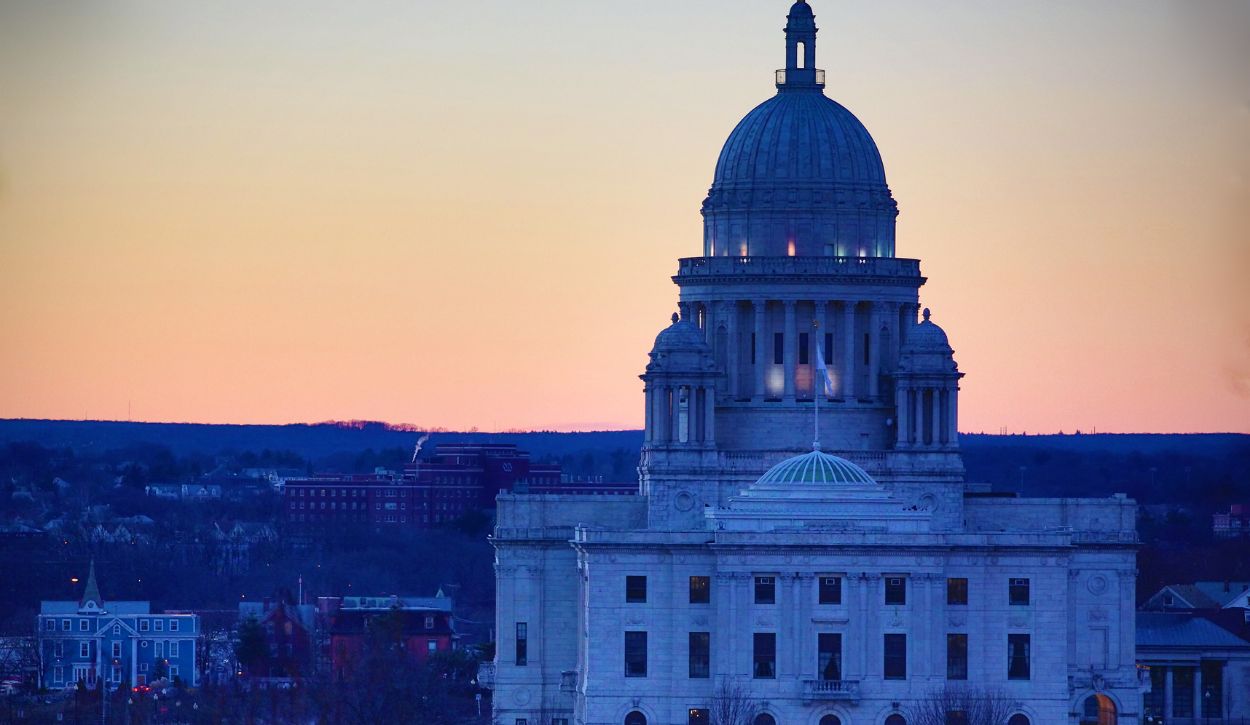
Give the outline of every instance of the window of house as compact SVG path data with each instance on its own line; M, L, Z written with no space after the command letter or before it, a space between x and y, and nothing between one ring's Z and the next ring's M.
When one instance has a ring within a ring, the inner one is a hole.
M689 603L694 604L706 604L710 602L710 577L706 576L691 576L689 579Z
M884 678L888 680L904 680L907 676L907 665L906 634L884 634L883 667Z
M173 632L179 630L179 621L175 619L171 619L169 623L169 631Z
M968 680L968 645L967 634L961 633L952 633L947 635L947 672L946 676L948 680Z
M121 628L119 624L115 624L113 627L113 635L116 636L120 636L121 632Z
M626 576L626 603L645 603L647 600L647 576Z
M782 364L784 359L784 333L778 332L774 334L773 364Z
M164 657L164 641L156 641L155 644L155 656L159 659Z
M1030 680L1030 634L1008 634L1008 679L1013 680Z
M113 642L111 648L112 654L111 656L116 658L121 656L121 642Z
M798 348L798 363L802 365L806 365L810 364L809 333L799 333Z
M624 661L626 677L647 677L647 631L626 631L625 636L625 654Z
M149 663L143 662L145 663L140 663L139 668L140 672L147 672L149 669Z
M64 680L64 670L63 666L55 666L53 672L53 678L54 682L58 683L62 683Z
M179 665L170 665L168 669L169 669L169 675L171 679L179 676Z
M67 619L63 619L61 622L61 627L62 631L70 631L71 627L71 620Z
M141 619L139 622L139 630L145 632L149 630L149 620L145 619Z
M79 656L83 658L90 657L90 643L87 641L82 641L78 644L80 645L80 652Z
M60 658L64 656L64 641L56 641L54 644L54 657Z
M1175 601L1174 596L1170 593L1164 595L1164 600L1165 606L1170 606L1174 605Z
M427 643L427 652L432 654L437 652L438 645L437 640L428 640Z
M517 622L515 626L515 656L514 661L517 666L527 666L527 651L528 647L527 634L527 622Z
M842 592L842 577L823 576L819 578L818 591L820 604L841 604Z
M1009 589L1009 605L1028 605L1030 602L1030 580L1026 578L1014 578L1010 580Z
M154 620L153 619L155 631L163 631L164 627L164 620L158 619Z
M89 621L86 619L79 619L79 631L84 632L89 631L90 626L89 625Z
M968 578L947 578L947 604L953 606L966 606L968 603Z
M709 725L710 721L710 710L705 708L692 708L688 710L688 725Z
M818 633L818 676L823 680L842 680L842 638L840 633Z
M753 638L753 677L757 679L776 679L776 633L754 633Z
M55 620L49 619L44 622L45 630L54 631L56 627L56 623Z
M774 604L776 592L775 577L771 576L756 576L754 579L754 602L757 604Z
M710 632L689 632L689 651L688 678L710 678Z
M169 656L174 657L178 656L179 652L179 641L171 641L168 646Z
M885 605L905 605L906 601L906 579L902 577L887 577L885 580Z
M424 616L424 629L432 629L434 626L434 616Z

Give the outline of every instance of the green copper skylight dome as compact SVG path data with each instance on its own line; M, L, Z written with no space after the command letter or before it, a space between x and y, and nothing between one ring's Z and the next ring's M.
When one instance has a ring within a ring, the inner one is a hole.
M854 463L818 450L787 459L773 466L757 481L757 485L762 484L877 484L870 475Z

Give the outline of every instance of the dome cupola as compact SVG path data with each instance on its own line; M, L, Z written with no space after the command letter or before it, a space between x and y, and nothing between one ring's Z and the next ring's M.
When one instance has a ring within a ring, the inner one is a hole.
M791 7L786 28L786 66L776 72L777 94L747 114L730 135L719 156L711 188L701 210L705 220L705 256L800 256L893 257L897 206L888 187L879 150L865 127L849 110L824 95L825 72L816 68L816 24L811 5L801 0Z
M923 311L923 320L911 328L906 334L900 350L899 369L908 372L953 372L958 369L953 357L953 350L949 343L947 335L943 329L931 320L931 311L926 307Z
M757 481L756 485L794 485L813 484L817 485L832 484L859 484L876 485L875 480L859 466L842 458L825 453L817 449L810 452L781 461L772 467Z

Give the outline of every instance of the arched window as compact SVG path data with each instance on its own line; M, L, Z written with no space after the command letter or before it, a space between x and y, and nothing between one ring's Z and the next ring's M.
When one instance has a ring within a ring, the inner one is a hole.
M1017 713L1010 718L1007 725L1031 725L1029 718L1025 714Z
M901 714L891 714L885 721L884 725L908 725L906 720Z
M771 715L766 713L761 713L754 718L753 725L777 725L775 718Z
M826 715L820 720L819 725L842 725L842 721L837 716L833 715Z
M647 725L647 719L640 711L633 711L626 715L624 722L624 725Z
M1109 698L1101 694L1095 694L1087 698L1083 703L1081 725L1117 725L1118 720L1116 707Z

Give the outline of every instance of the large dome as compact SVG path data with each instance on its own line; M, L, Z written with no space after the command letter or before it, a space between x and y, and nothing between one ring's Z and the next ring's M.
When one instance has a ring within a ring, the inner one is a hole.
M713 189L720 191L751 189L805 187L812 190L828 189L834 185L862 185L867 190L880 190L886 183L884 168L877 146L864 125L847 109L817 90L806 92L780 92L751 111L732 132L722 150L715 171Z
M854 114L824 94L825 73L815 67L816 28L811 7L801 0L791 8L786 29L786 68L777 71L777 94L748 113L731 132L718 158L712 184L702 210L705 221L705 256L799 256L894 257L896 204L887 185L883 162L874 139Z
M757 485L780 484L867 484L876 485L874 479L863 469L847 460L816 450L784 460L775 465L757 481Z

